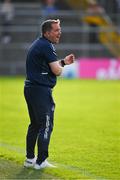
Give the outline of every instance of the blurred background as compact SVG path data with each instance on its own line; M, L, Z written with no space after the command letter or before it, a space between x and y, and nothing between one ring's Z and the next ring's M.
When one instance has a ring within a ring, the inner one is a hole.
M57 19L59 18L61 22L62 32L60 43L56 46L57 52L59 59L62 58L70 53L74 53L76 57L76 64L64 68L63 76L68 78L72 78L77 77L77 78L108 79L120 79L120 0L99 0L55 0L24 0L1 0L0 3L0 75L25 75L25 62L26 58L27 50L32 42L41 34L40 29L40 24L45 20L51 18Z

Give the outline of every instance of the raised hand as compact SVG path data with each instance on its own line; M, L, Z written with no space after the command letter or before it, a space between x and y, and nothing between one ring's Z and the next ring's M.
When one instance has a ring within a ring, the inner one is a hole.
M64 59L65 64L68 65L74 63L75 59L75 58L74 54L69 54L71 55L66 56Z

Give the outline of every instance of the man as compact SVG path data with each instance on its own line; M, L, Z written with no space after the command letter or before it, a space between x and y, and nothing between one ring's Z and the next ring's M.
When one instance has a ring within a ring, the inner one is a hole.
M56 52L53 44L58 43L61 35L60 20L47 20L42 23L41 29L42 31L42 36L33 42L28 52L26 63L26 71L27 77L25 83L24 93L28 108L30 119L30 126L29 124L26 140L26 149L27 153L26 156L27 158L24 164L25 167L29 167L33 166L36 169L40 169L46 167L54 167L46 160L48 156L48 148L50 140L50 136L53 128L53 123L54 111L55 105L52 96L52 89L56 83L56 76L61 75L64 65L68 65L73 63L75 58L73 54L66 56L64 60L57 60ZM37 141L38 152L37 159L35 157L34 152L36 141Z

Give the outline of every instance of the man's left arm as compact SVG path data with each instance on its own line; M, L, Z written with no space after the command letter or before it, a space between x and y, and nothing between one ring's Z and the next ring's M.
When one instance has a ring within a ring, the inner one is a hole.
M74 63L75 59L75 58L74 54L71 54L67 56L63 59L58 61L57 61L49 63L51 69L53 73L57 76L61 75L62 74L62 70L65 65L69 65L73 63Z
M61 60L59 60L59 64L63 67L66 65L70 65L70 64L74 63L75 59L75 58L74 54L71 54L67 56L63 59Z

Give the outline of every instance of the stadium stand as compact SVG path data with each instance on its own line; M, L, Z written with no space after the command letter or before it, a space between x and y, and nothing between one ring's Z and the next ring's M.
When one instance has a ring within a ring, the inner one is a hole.
M11 27L7 30L11 32L12 40L10 43L6 44L0 43L0 74L24 74L25 72L25 61L27 49L31 43L36 37L40 36L40 23L44 20L50 18L55 18L55 19L59 18L61 21L62 31L62 35L61 40L59 45L56 45L57 50L59 58L63 57L72 51L75 53L76 57L101 57L101 53L104 57L114 57L114 53L108 50L106 46L104 46L104 43L102 44L98 41L95 43L90 42L90 32L95 32L95 33L99 32L97 27L90 27L83 19L85 16L84 8L79 10L74 9L72 10L59 10L54 14L49 15L51 16L44 16L43 13L42 8L40 3L16 3L14 4L15 10L15 16L12 23ZM1 34L2 30L2 25L0 22L0 34ZM118 19L116 25L120 27L120 23ZM119 15L118 16L114 14L113 14L116 18L116 20Z

